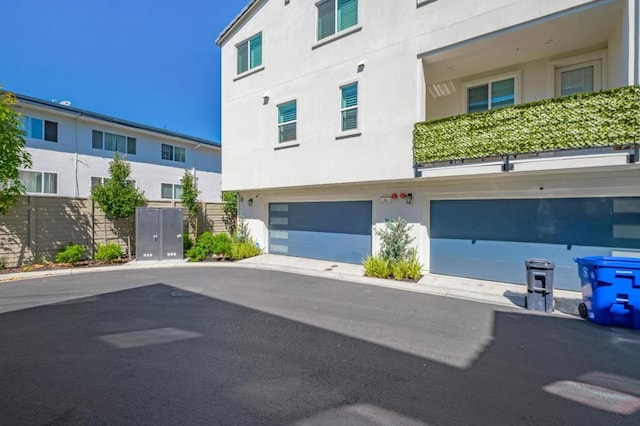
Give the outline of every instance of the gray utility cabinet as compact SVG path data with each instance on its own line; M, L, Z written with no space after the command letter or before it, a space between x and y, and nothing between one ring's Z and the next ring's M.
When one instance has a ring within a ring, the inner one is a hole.
M183 259L183 243L182 239L183 227L183 210L180 208L149 208L144 207L136 209L136 260L150 260Z

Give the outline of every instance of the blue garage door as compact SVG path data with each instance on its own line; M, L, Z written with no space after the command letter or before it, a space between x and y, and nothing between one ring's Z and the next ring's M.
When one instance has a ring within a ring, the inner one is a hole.
M572 258L595 255L609 256L613 254L640 255L640 198L574 198L568 199L476 200L431 201L430 235L431 239L431 271L434 273L522 284L526 283L524 260L531 258L543 258L553 260L556 265L554 280L556 288L579 290L580 286L576 265Z
M269 253L350 263L358 263L371 254L372 206L371 201L352 201L344 202L271 203L269 207Z

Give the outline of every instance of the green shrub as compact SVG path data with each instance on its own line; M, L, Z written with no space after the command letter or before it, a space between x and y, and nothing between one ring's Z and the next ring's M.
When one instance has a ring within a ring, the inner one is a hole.
M236 260L257 256L257 255L261 254L261 250L251 239L248 241L234 241L231 247L231 259Z
M391 266L389 261L380 255L367 257L363 262L364 267L366 276L382 278L388 278L391 274Z
M183 233L183 253L185 253L187 252L193 247L194 243L192 239L190 238L189 233Z
M225 233L221 233L214 235L210 232L205 232L199 236L194 246L187 251L186 256L192 260L190 261L202 261L212 254L221 255L228 257L230 257L233 243L231 237Z
M380 253L382 257L390 262L399 262L404 259L408 259L414 255L415 251L410 245L414 238L409 236L409 225L405 219L398 217L398 220L387 220L384 228L376 231L381 240L380 247Z
M58 263L76 263L82 259L85 251L85 246L76 244L69 243L69 244L56 254L55 261Z
M220 233L215 235L214 235L212 240L213 246L213 254L222 255L229 257L231 256L231 253L233 242L231 238L228 234L224 233Z
M95 257L96 260L103 261L107 261L112 263L117 260L121 258L123 254L121 248L118 244L114 243L109 243L105 245L98 244L98 248Z
M395 280L402 280L406 279L417 280L421 277L422 265L418 261L416 256L412 256L408 259L403 259L400 261L391 263L391 274Z

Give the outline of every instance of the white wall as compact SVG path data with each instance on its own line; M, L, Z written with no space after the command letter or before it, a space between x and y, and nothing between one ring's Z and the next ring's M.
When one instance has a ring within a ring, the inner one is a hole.
M223 188L227 190L241 190L412 178L412 132L420 104L418 92L423 86L416 68L417 55L572 7L592 2L571 0L553 1L496 0L479 2L470 0L438 1L417 8L413 1L369 1L359 1L359 23L353 33L327 43L316 43L315 38L316 12L314 2L291 1L286 7L282 1L266 1L227 38L222 46L223 164L225 172ZM339 85L352 81L359 82L360 135L339 140ZM236 80L236 44L259 32L263 34L263 68ZM294 99L298 101L298 146L277 150L277 104ZM535 85L546 84L546 68L539 63L541 79ZM448 100L444 111L457 111L457 101ZM269 104L263 105L264 93L269 94ZM358 64L364 60L363 72L358 72ZM427 112L435 117L443 114Z
M27 149L32 155L32 166L31 170L58 174L58 193L54 195L73 197L86 197L90 195L91 177L108 177L108 165L114 156L114 152L92 148L92 129L136 138L137 148L135 155L128 154L124 156L131 166L131 178L136 181L136 186L145 191L145 196L150 200L161 200L161 183L179 184L185 169L197 175L201 202L221 202L221 160L219 148L198 143L185 139L137 129L95 119L62 113L39 107L35 107L22 103L18 109L22 114L56 122L58 123L58 143L27 138ZM161 160L161 147L163 143L185 148L186 154L185 163Z

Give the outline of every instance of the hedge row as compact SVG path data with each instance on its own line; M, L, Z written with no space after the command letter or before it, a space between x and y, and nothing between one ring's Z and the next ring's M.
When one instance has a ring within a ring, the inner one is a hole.
M640 142L640 86L630 86L611 90L555 98L482 112L455 116L427 122L417 123L414 127L414 160L417 164L437 161L454 160L545 151L623 145Z

